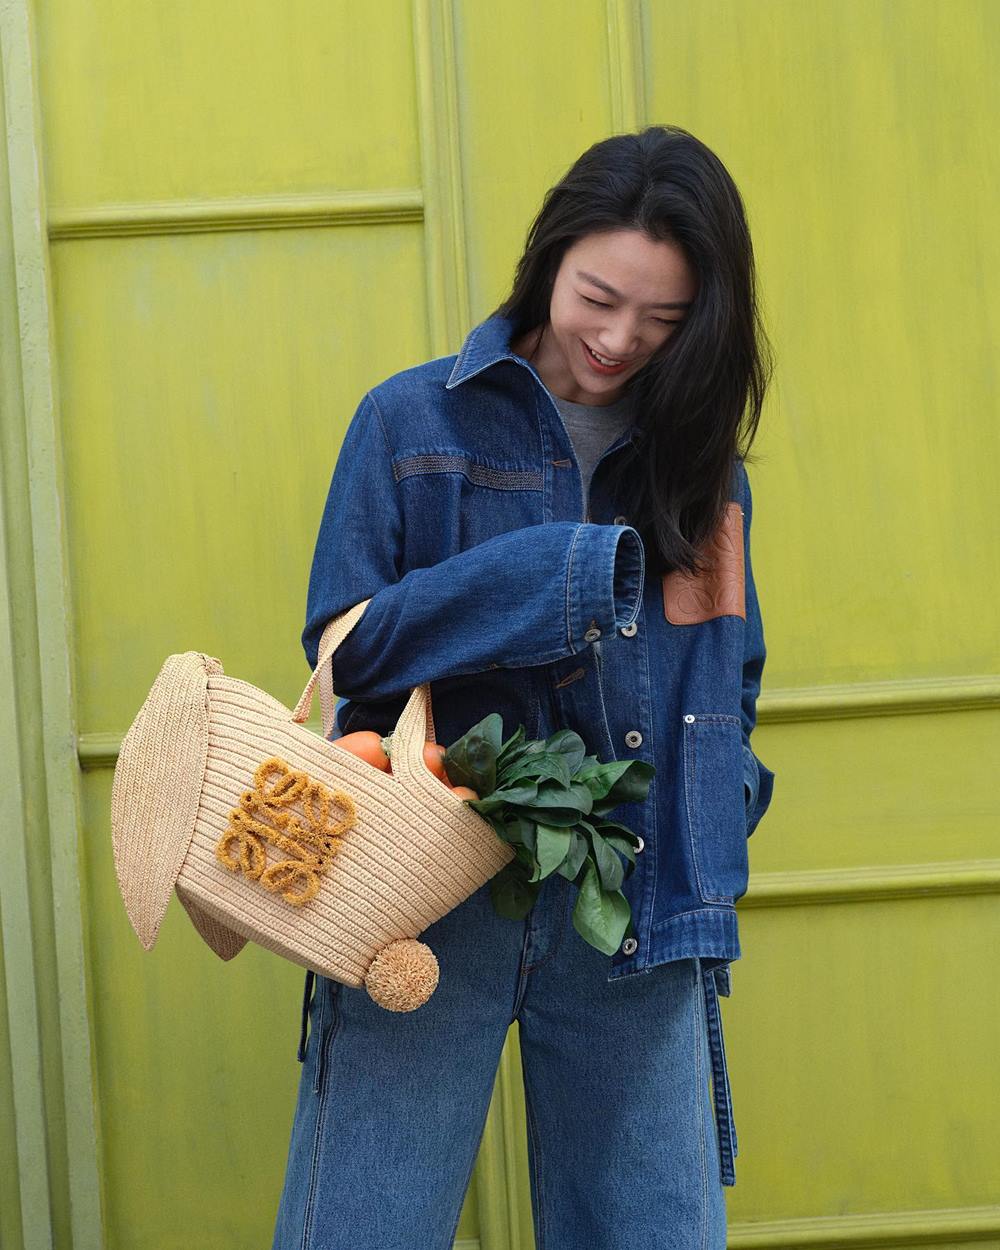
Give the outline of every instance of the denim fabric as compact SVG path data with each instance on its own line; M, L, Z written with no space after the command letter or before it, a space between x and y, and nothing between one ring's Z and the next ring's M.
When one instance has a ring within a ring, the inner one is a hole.
M613 815L643 838L635 870L621 888L631 904L633 931L605 964L608 982L651 972L660 965L697 958L711 976L710 1028L717 1113L735 1148L730 1104L716 994L729 992L728 963L741 957L735 904L748 885L748 841L771 803L774 775L750 748L766 650L750 555L751 489L744 463L734 458L731 493L743 510L745 612L678 626L665 615L661 579L647 574L642 539L628 523L629 498L613 496L607 470L637 432L631 427L610 445L596 466L587 499L569 434L553 398L530 363L510 351L511 322L496 314L472 329L459 352L403 370L372 388L361 400L346 433L321 520L309 582L303 645L311 668L326 621L365 598L372 602L333 658L334 687L340 697L336 732L370 729L390 733L414 684L430 682L437 740L450 744L490 711L501 714L505 737L521 723L532 738L570 727L600 759L644 759L657 768L646 802L621 805ZM731 1157L723 1157L723 1183L733 1184Z
M537 1250L613 1247L617 1250L725 1250L726 1212L709 1087L712 1025L704 973L697 959L670 961L645 976L608 981L604 956L584 942L571 923L575 888L557 874L547 878L527 920L514 922L495 915L487 884L422 935L438 957L441 975L435 994L413 1013L390 1013L374 1004L366 993L320 977L306 1003L309 1030L272 1250L450 1250L480 1146L500 1056L511 1024L517 1019L524 1084L530 1184Z

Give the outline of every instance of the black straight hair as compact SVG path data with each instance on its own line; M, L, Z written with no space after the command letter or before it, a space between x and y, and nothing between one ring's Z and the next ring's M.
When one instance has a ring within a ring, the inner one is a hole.
M613 490L627 492L629 521L643 537L648 569L659 574L681 568L693 573L702 569L702 546L721 521L733 482L734 457L747 462L773 369L773 357L758 309L754 255L742 198L721 160L703 143L680 126L664 125L609 137L590 146L548 192L529 230L509 297L493 311L514 320L513 339L547 324L552 291L564 253L577 240L596 232L636 228L655 241L669 241L680 247L698 279L698 291L686 317L629 383L637 426L634 442L617 455Z

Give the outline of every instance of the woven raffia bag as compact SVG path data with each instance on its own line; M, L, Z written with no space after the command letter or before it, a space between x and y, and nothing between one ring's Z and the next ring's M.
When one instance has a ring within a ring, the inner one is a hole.
M331 658L370 602L366 600L328 622L320 641L318 662L293 713L261 688L225 674L219 660L194 651L169 656L122 743L113 778L111 810L115 868L129 918L145 950L153 947L173 888L202 938L223 960L232 959L248 940L349 987L365 986L375 1002L394 1012L413 1010L428 999L438 984L438 960L417 936L490 880L515 854L490 825L429 770L423 758L424 742L435 740L429 685L414 687L392 735L392 774L386 773L326 740L334 724L335 702ZM304 726L319 682L323 738Z

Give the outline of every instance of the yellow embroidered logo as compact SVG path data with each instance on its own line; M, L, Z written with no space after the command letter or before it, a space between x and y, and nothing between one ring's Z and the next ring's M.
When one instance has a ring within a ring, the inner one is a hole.
M216 857L228 869L241 872L294 905L299 906L316 896L322 875L343 842L341 835L354 825L357 816L353 800L341 791L332 791L276 756L261 762L254 775L254 789L244 791L238 807L231 809L228 826L216 846ZM290 858L268 865L265 841L270 842ZM334 805L346 812L343 818L330 824L330 810Z

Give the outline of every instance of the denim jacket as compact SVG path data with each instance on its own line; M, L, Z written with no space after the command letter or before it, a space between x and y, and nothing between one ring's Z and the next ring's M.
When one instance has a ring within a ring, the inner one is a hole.
M338 704L336 734L365 728L390 733L414 684L430 682L437 741L450 744L490 711L501 713L505 738L522 723L530 739L572 728L602 761L644 759L656 767L646 801L621 805L612 815L642 837L634 871L620 887L632 906L632 935L609 960L608 979L646 973L666 961L697 957L703 971L723 1182L732 1185L736 1144L717 995L730 993L729 962L741 957L735 904L748 888L748 840L770 803L774 776L750 748L766 651L750 556L751 492L745 465L735 457L727 522L715 539L716 574L648 576L640 534L628 524L629 499L612 497L607 469L636 431L627 430L602 454L586 500L573 446L552 396L531 364L511 351L512 323L496 314L470 330L459 352L400 371L365 393L347 429L326 500L311 570L302 642L310 668L315 665L321 632L329 618L368 597L368 608L332 658Z

